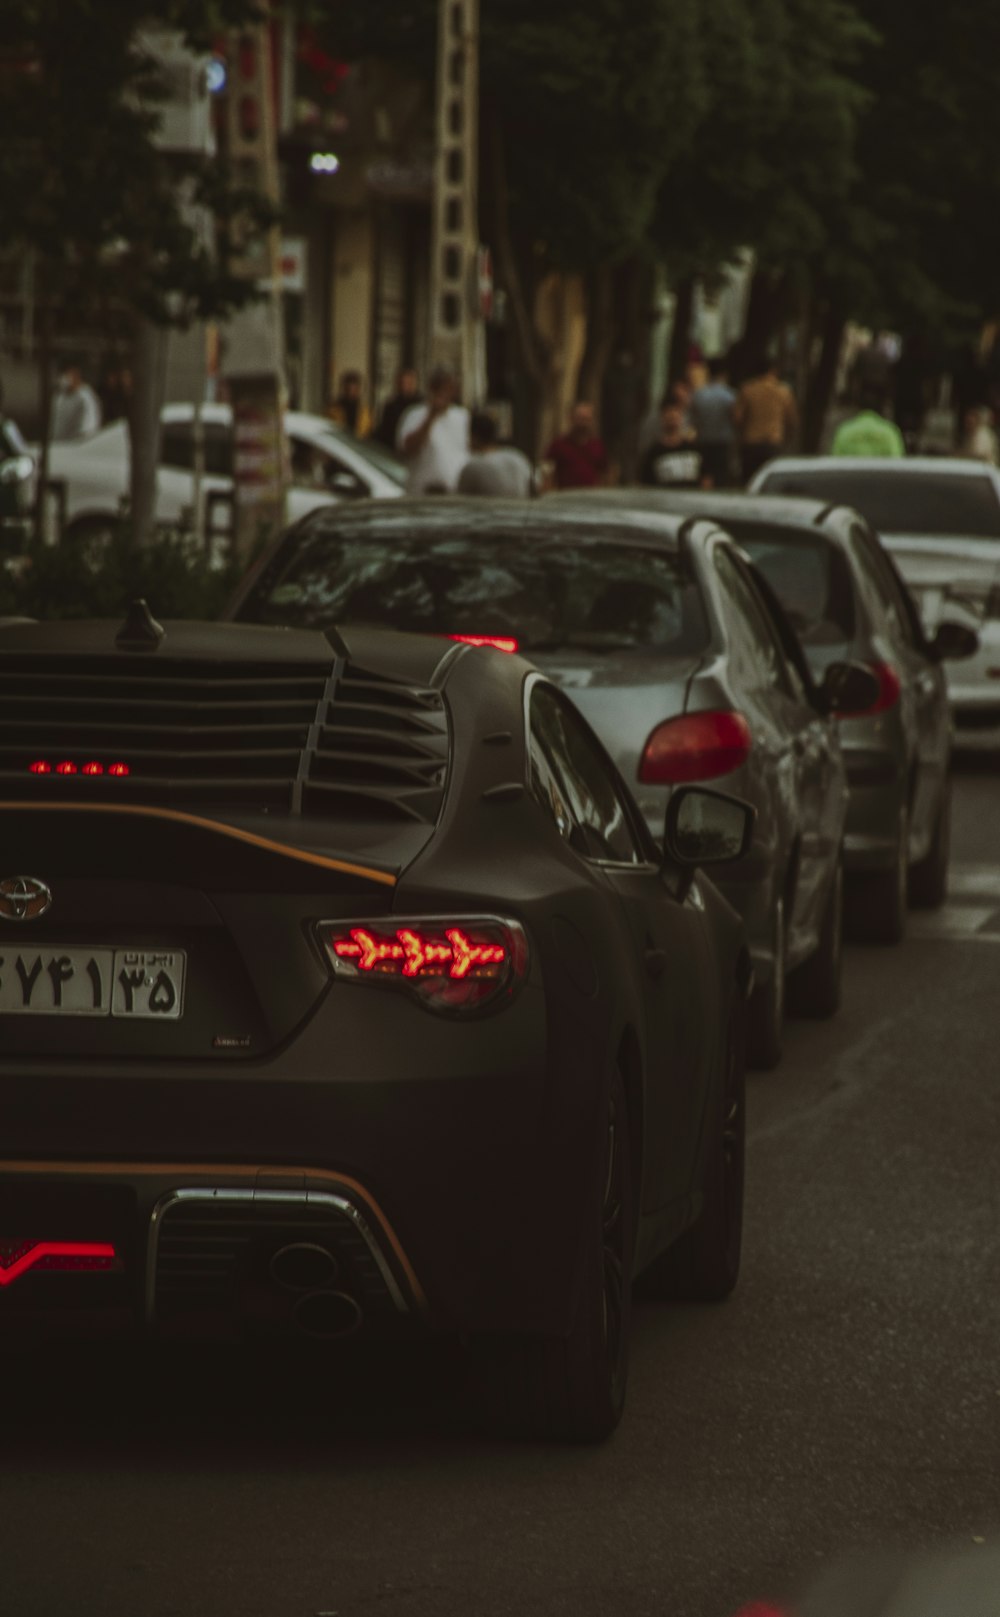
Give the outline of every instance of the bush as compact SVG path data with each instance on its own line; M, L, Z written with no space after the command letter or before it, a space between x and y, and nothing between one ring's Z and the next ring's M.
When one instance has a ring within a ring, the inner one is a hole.
M155 618L215 619L250 563L212 563L203 551L193 547L190 535L166 533L149 546L135 550L120 531L100 542L76 545L69 540L56 547L33 547L0 572L0 616L22 616L46 620L121 617L132 600L144 596Z

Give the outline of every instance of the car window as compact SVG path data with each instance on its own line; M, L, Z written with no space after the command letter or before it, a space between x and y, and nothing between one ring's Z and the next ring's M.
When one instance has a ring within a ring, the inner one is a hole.
M708 628L700 591L686 557L665 548L615 542L613 523L606 537L578 539L572 527L533 517L528 510L514 523L488 517L415 516L407 508L368 515L317 514L276 553L239 610L243 620L325 628L335 623L367 624L423 633L504 637L529 652L573 647L585 651L650 652L695 658L708 643Z
M193 423L189 421L170 421L163 424L161 431L160 463L165 466L190 471L194 470L194 438ZM232 477L233 473L233 448L231 427L217 422L203 422L204 470L207 475Z
M713 554L714 567L725 604L725 623L729 658L735 684L749 689L770 688L790 692L782 651L749 578L730 549L723 544L716 544Z
M529 759L531 792L555 821L565 840L584 858L628 864L643 863L644 853L632 830L630 814L606 756L569 703L550 687L538 684L532 692L529 717Z
M727 529L749 555L759 573L763 574L783 607L797 635L807 648L846 650L855 636L855 601L849 564L841 550L821 533L757 523L737 523L727 520Z
M361 497L369 492L363 480L340 459L318 442L293 434L289 438L291 481L293 486L301 488L319 488L325 491L339 492L349 497Z
M826 467L767 471L760 486L769 494L803 495L829 503L854 507L878 532L1000 539L1000 504L993 479L986 473L980 476L918 468L895 472L846 466L842 468Z
M862 526L856 525L852 528L851 539L861 575L863 589L867 595L872 616L898 648L912 647L916 642L914 626L904 592L875 538Z

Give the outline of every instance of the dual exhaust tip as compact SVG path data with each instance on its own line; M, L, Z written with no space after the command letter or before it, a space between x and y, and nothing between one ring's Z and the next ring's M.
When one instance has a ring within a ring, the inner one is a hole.
M335 1286L339 1276L339 1265L335 1256L326 1248L316 1243L295 1242L278 1249L271 1258L269 1268L272 1279L285 1290L298 1294L292 1308L293 1321L300 1332L314 1338L331 1340L350 1336L360 1329L363 1319L361 1308L353 1296Z

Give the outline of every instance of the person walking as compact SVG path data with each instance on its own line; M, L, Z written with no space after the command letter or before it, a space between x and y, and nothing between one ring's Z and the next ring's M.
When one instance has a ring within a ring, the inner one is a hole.
M55 441L67 441L91 436L98 431L102 423L101 407L96 392L84 379L80 367L75 364L69 364L63 367L53 404L51 437Z
M755 367L752 376L740 389L734 409L734 419L739 433L742 477L748 483L757 470L789 444L798 427L798 414L793 392L779 377L777 361L765 359Z
M596 431L594 411L592 404L581 400L574 405L567 431L552 442L546 451L545 460L550 464L555 487L559 489L582 488L600 486L607 474L608 458L606 447Z
M328 410L328 416L336 424L358 439L363 439L369 436L372 430L372 420L370 412L363 399L363 378L358 370L348 370L342 374L339 391Z
M515 447L498 444L497 426L493 417L485 412L473 412L470 422L470 457L458 475L457 492L463 494L515 497L527 497L535 492L533 467L527 457Z
M906 453L905 441L899 428L884 415L885 403L880 390L870 388L862 390L860 411L842 422L834 435L830 453L836 456L903 458Z
M690 405L690 417L703 464L703 475L709 479L711 487L723 489L732 485L736 439L735 410L737 400L735 392L729 385L726 363L721 357L714 357L708 361L708 380L693 393Z
M639 482L645 486L678 489L694 489L709 486L702 452L696 441L690 438L685 428L683 411L678 404L668 404L662 409L660 431L655 441L647 448L640 461Z
M412 405L402 416L397 427L397 448L408 467L407 494L454 492L463 467L469 458L469 411L458 402L458 383L452 372L445 367L437 366L429 377L427 401Z
M398 372L396 380L396 391L383 405L374 436L394 453L397 446L397 430L401 417L412 405L422 402L417 371L411 367L405 367Z

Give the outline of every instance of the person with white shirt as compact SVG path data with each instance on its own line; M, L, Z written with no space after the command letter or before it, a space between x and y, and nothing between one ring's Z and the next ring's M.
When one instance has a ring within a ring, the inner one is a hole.
M436 367L430 375L427 400L409 408L402 417L397 428L397 447L408 467L407 494L454 492L460 474L470 455L469 430L470 412L458 403L458 384L452 373L446 367Z
M83 378L80 368L71 364L64 368L53 404L51 437L56 441L67 441L91 436L98 431L102 423L101 407L96 392Z

